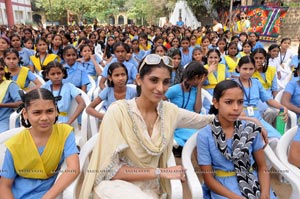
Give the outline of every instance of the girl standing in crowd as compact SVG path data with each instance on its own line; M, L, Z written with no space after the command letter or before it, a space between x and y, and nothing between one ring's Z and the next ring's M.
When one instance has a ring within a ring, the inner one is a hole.
M46 82L42 87L52 92L53 96L55 96L57 105L59 112L59 116L57 121L60 123L66 123L71 125L84 109L86 105L78 90L73 84L69 83L63 83L63 79L67 78L67 73L65 68L59 63L55 61L51 61L47 66L43 72L43 77ZM71 105L72 99L75 99L78 105L77 105L76 109L72 115L68 115Z
M226 55L227 47L227 42L225 38L223 37L224 38L220 38L217 43L217 48L220 52L222 58L222 60L225 55Z
M280 78L278 82L280 86L281 90L285 88L287 83L291 80L292 74L292 68L290 67L290 63L293 56L293 54L291 50L289 48L291 44L291 39L289 38L284 38L281 40L279 56L278 57L280 65L278 73L279 72L280 74Z
M236 69L239 59L240 58L237 58L238 51L237 47L237 43L235 42L230 42L228 46L228 55L227 55L224 57L225 65L227 69L230 73L232 78L234 78L238 76L235 69Z
M203 52L203 54L206 59L205 58L205 63L207 60L208 53L209 49L208 46L210 45L210 41L208 37L204 37L203 36L201 45Z
M55 124L58 114L55 99L50 91L41 88L29 92L23 96L24 107L21 119L22 125L27 128L11 138L5 143L7 148L5 153L4 162L1 170L0 187L0 198L55 198L65 190L79 174L79 165L78 150L75 143L75 137L71 126L64 124ZM67 167L59 178L56 179L63 161L66 161Z
M258 104L260 101L265 102L270 106L277 109L284 108L284 113L283 115L286 120L287 118L287 109L282 105L275 100L273 98L271 94L265 90L261 83L257 78L251 78L256 69L255 65L258 61L256 57L256 62L254 58L247 56L241 58L238 64L237 70L240 74L238 81L244 91L244 113L249 117L254 117L258 119L262 123L263 127L267 130L268 134L269 142L272 146L275 146L278 140L281 136L279 132L275 129L267 122L263 118L258 108ZM273 140L275 145L272 144Z
M174 37L171 44L172 46L172 48L179 48L180 46L180 39L178 37Z
M1 61L0 62L0 112L0 133L1 133L8 130L9 128L9 122L10 114L14 112L14 108L17 108L21 103L21 99L18 93L19 89L19 88L16 83L10 80L9 79L9 74L5 72L4 67L5 64Z
M183 68L181 65L181 53L179 49L171 48L173 49L168 50L167 56L168 55L172 60L172 67L173 65L171 76L171 85L177 84L182 82Z
M138 63L140 63L140 62L146 55L147 54L146 51L140 49L139 47L139 43L138 39L134 39L133 38L132 43L133 56Z
M134 84L137 72L137 68L132 64L126 61L126 48L124 43L122 42L118 42L113 46L115 56L116 56L110 63L106 65L101 75L101 79L99 85L101 89L104 89L105 87L105 81L107 80L108 76L108 71L110 64L114 63L115 62L123 63L126 67L128 72L128 79L127 83L130 84Z
M277 77L279 81L281 78L281 73L279 72L280 68L280 65L278 57L280 50L280 46L276 44L273 44L269 46L268 50L268 54L269 58L268 61L269 65L275 67L277 72Z
M30 60L29 67L32 72L34 72L38 73L42 70L44 70L48 63L52 61L56 61L60 62L60 57L55 54L50 54L47 52L48 48L48 46L47 42L45 38L42 37L38 39L36 43L36 54L31 56L30 55Z
M252 51L252 49L251 42L249 41L245 41L242 45L242 51L238 53L237 57L240 58L244 56L250 56Z
M203 59L203 52L201 47L196 47L193 49L192 56L192 60L195 61L196 61L203 65L204 64Z
M289 109L297 114L298 124L298 129L293 141L290 146L288 157L289 162L299 168L300 166L300 160L299 156L300 148L300 102L300 69L299 64L298 66L294 72L294 79L289 82L286 87L283 94L281 101L281 103Z
M174 85L168 89L165 95L166 99L175 104L179 107L196 113L200 113L202 108L202 104L201 93L202 85L207 75L207 70L198 62L194 61L189 63L184 70L183 75L183 79L182 83ZM177 143L179 147L173 149L174 155L176 157L181 157L181 152L185 143L191 135L193 135L198 129L177 128L174 133L174 138Z
M62 36L58 34L52 36L54 37L51 40L51 45L49 47L48 53L50 54L54 54L58 56L62 61L63 57L63 49Z
M138 97L131 100L120 100L110 106L103 119L100 129L98 142L93 152L91 160L88 169L91 170L108 171L99 173L87 172L80 193L80 198L88 198L91 193L96 197L102 198L106 195L113 197L116 195L116 187L118 187L118 195L132 190L132 186L141 190L134 191L136 198L144 198L149 197L154 198L167 197L170 193L169 179L178 179L185 180L184 168L179 165L167 168L167 161L171 155L173 144L173 133L176 128L200 128L212 121L213 116L206 116L184 110L177 107L169 102L162 101L163 97L169 86L171 77L171 69L169 59L155 54L151 54L146 56L139 66L139 72L137 76L137 84L140 92ZM138 175L132 175L132 172L138 172Z
M213 96L213 104L209 112L216 115L214 121L209 125L199 131L197 139L197 159L201 169L205 184L203 185L204 197L206 199L212 198L216 199L231 198L243 199L244 198L268 198L275 199L276 197L270 189L270 178L268 173L263 149L264 144L260 133L262 128L253 123L246 123L238 119L243 110L244 94L243 90L239 84L232 80L225 80L216 85ZM256 163L256 169L253 168Z
M114 102L118 100L125 99L129 100L135 97L136 97L136 89L132 87L127 85L128 73L127 69L126 68L122 63L116 62L111 64L108 70L108 87L104 88L100 93L98 97L87 107L87 113L91 115L100 119L103 119L104 113L96 111L95 107L103 101L105 101L105 103L103 107L103 111L107 111L108 107Z
M99 57L95 54L93 54L91 47L87 44L85 44L81 46L80 50L80 54L82 58L78 59L77 61L81 62L88 75L89 75L95 80L97 79L100 74L101 76L102 70L99 65L100 62L104 67L104 64L100 57Z
M167 49L170 49L172 47L172 43L171 45L173 38L175 38L175 37L174 33L170 32L169 33L166 40L165 44L164 44Z
M115 41L114 36L109 36L107 39L105 49L103 55L103 60L107 62L105 63L109 63L112 60L113 56L113 46L115 43Z
M187 37L183 37L181 40L180 44L181 48L180 46L181 56L181 65L184 66L192 61L192 49L190 47L190 39Z
M83 67L81 63L76 61L77 59L77 50L71 45L64 48L63 56L65 61L65 63L64 67L66 68L68 76L67 77L64 82L68 82L72 83L75 87L79 88L85 92L87 92L87 85L90 83L88 77L86 70Z
M248 39L251 43L252 48L252 52L258 48L264 48L263 44L259 41L259 36L255 31L255 33L253 32L251 33L249 33Z
M165 46L161 45L156 45L158 46L155 46L152 53L150 54L157 54L161 56L165 56L166 55L168 50L167 49Z
M9 38L8 38L5 36L0 36L0 59L2 59L3 61L4 57L4 51L10 47L10 42Z
M30 56L35 55L30 50L26 48L22 48L21 39L19 35L15 34L14 34L10 37L11 47L18 51L18 53L22 62L22 65L28 67L30 63Z
M4 61L7 67L5 72L9 72L12 79L20 88L20 89L24 90L28 92L35 89L40 87L41 83L35 75L28 68L24 66L20 66L20 60L19 56L18 51L12 48L10 48L4 51ZM30 82L32 82L36 85L32 86L34 87L28 88Z

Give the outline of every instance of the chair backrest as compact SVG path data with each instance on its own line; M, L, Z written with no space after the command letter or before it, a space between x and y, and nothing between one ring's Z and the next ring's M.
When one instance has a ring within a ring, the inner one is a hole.
M290 128L292 128L296 126L297 126L297 115L292 111L288 110L288 114L290 121ZM280 90L282 91L279 91L275 97L275 100L280 103L281 103L281 99L283 95L284 91L285 90ZM285 127L285 133L288 129L287 130L288 125L287 124Z
M3 162L4 160L5 152L6 148L4 144L8 139L17 134L21 132L24 128L25 127L20 127L18 128L14 128L9 130L2 133L0 133L0 169L2 169Z
M86 170L84 168L88 165L89 161L88 162L89 156L93 150L97 142L99 134L96 134L96 135L90 138L82 147L80 151L79 157L80 165L80 175L78 175L76 179L67 187L63 193L63 198L67 199L72 198L77 198L76 196L76 192L78 183L81 176L84 172L82 171ZM63 164L62 169L64 169L66 168L66 164L64 161L64 166Z
M17 111L13 111L15 112L11 113L9 121L9 129L13 129L16 128L16 124L21 115L22 112L20 112L18 113Z
M288 169L294 173L300 178L300 169L293 165L289 163L288 158L288 154L290 145L293 140L294 137L297 132L298 127L297 126L290 129L286 132L284 134L280 139L276 147L276 153L278 157L281 161Z
M196 146L197 138L197 134L199 133L194 133L188 140L185 144L185 145L182 152L182 163L185 169L186 169L186 173L188 186L191 192L192 198L203 198L203 194L201 184L195 172L195 170L192 164L191 158L193 153L193 151ZM291 183L293 189L292 194L292 195L297 197L295 198L300 198L300 194L299 196L300 190L300 178L297 177L294 173L290 172L285 172L290 170L279 160L269 145L267 145L264 150L266 156L270 161L271 162L273 167L278 171L282 171L282 175Z
M97 86L96 87L96 83L94 79L89 75L88 76L91 86L89 89L89 92L88 90L87 94L89 97L91 101L93 98L93 94Z
M89 115L90 127L90 131L92 136L93 136L98 133L99 127L99 125L101 121L99 121L99 119L91 115ZM102 101L100 104L95 107L95 110L99 112L100 112L101 108L102 109L105 102L106 101Z
M75 120L72 124L73 128L74 126L74 131L76 140L76 144L82 147L83 145L87 140L88 129L89 117L86 112L86 109L84 109L82 113L82 118L81 129L79 128L77 120ZM87 107L89 105L91 101L87 94L83 91L81 89L77 88L80 92L83 99ZM75 111L78 105L76 99L72 99L71 106L68 115L72 115Z
M194 133L187 141L184 146L182 152L182 164L183 166L186 170L186 174L188 186L190 190L192 198L199 198L199 199L203 198L203 193L201 183L198 178L198 177L195 172L195 170L192 163L192 158L193 152L196 146L196 142L198 133Z
M99 85L100 85L100 82L102 77L103 76L99 75L96 82L96 87L93 93L93 99L97 98L99 94L101 91L101 89Z
M45 82L43 78L39 75L35 73L33 73L41 83L43 85ZM30 88L34 87L35 86L34 82L30 82L28 86Z
M211 106L212 104L212 102L213 98L211 94L209 92L202 88L201 91L202 105L205 98L206 99L210 102ZM205 108L202 106L201 112L204 114L208 114Z

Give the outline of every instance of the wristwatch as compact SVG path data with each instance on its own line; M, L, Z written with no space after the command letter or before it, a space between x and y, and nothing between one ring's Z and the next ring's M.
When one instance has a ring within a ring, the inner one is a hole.
M160 168L156 168L155 170L155 174L158 179L160 178L161 171Z

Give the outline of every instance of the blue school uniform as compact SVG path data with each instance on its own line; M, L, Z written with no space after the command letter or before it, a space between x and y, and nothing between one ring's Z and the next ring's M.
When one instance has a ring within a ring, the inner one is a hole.
M29 66L30 64L30 56L34 55L34 52L26 48L22 48L20 52L19 50L19 57L22 58L22 65L25 66Z
M10 103L18 101L22 101L18 92L20 89L16 83L12 81L9 86L1 103L3 104ZM9 130L9 120L11 113L15 112L13 108L3 107L1 107L0 110L0 133Z
M126 61L123 62L123 63L127 69L128 73L128 79L127 83L129 84L133 84L136 78L137 72L137 68L132 64ZM102 72L102 76L106 78L108 78L108 69L111 64L115 62L117 62L117 58L113 58L111 62L105 66Z
M254 50L256 50L258 48L264 48L264 46L261 42L257 41L255 45L253 46L251 51L254 52Z
M213 137L212 132L210 125L208 125L204 128L200 129L197 138L197 159L199 165L211 165L213 170L234 171L234 165L232 161L226 159L217 147ZM239 188L238 182L236 176L222 177L214 176L215 179L225 187L231 191L239 195L242 195ZM249 148L250 163L253 167L254 162L255 162L254 158L252 154L257 151L263 148L263 144L262 139L260 134L258 134ZM203 187L204 197L206 199L225 199L227 198L213 192L209 190L207 186L204 183ZM227 144L228 153L232 153L232 143L234 139L230 138L226 140ZM276 199L276 197L270 189L270 199ZM252 172L257 176L257 171Z
M107 87L101 91L98 96L102 101L106 101L104 103L103 109L106 111L111 104L116 101L114 94L114 88L112 87ZM128 100L133 98L137 96L137 92L135 88L128 86L126 86L126 94L125 99Z
M75 62L73 66L68 66L70 65L66 64L63 66L66 68L68 76L67 78L63 80L63 83L69 82L76 86L77 88L81 88L84 85L86 85L90 83L86 70L83 67L81 63L77 62Z
M90 59L87 61L83 61L82 64L84 69L86 70L87 74L91 76L91 78L92 76L94 80L96 80L98 75L97 74L95 67L97 67L99 66L95 66L92 60ZM95 59L98 64L103 61L102 60L99 56L98 56L95 53Z
M197 91L197 87L192 87L190 91L188 92L184 92L182 88L182 84L177 84L172 86L171 86L167 91L165 95L170 101L172 103L176 105L181 108L194 112L194 106L196 102ZM176 141L180 146L184 146L185 142L198 130L196 129L182 128L176 128L174 132L174 138Z
M57 106L60 113L58 119L57 123L67 123L69 119L69 116L67 115L69 112L71 105L72 100L78 96L79 94L80 96L80 91L72 84L70 83L66 83L62 84L61 90L57 90L53 91L51 87L52 87L52 83L51 80L49 80L41 87L46 89L52 92L55 97L60 96L61 96L61 98L58 102L57 100Z
M10 179L14 180L12 187L12 191L15 198L20 198L33 199L42 198L49 190L54 184L56 179L59 172L58 172L53 176L47 179L42 179L44 180L38 179L24 178L18 175L15 170L14 166L14 162L11 154L9 150L6 150L2 170L0 170L0 176ZM63 153L58 166L57 171L59 171L61 165L65 159L74 154L78 154L78 150L76 146L75 140L75 136L72 131L66 140L64 148ZM37 148L40 155L44 152L45 146Z
M192 56L193 48L189 47L189 52L187 54L183 53L182 47L178 48L180 49L181 55L181 66L185 66L185 65L190 63L191 61L192 63Z
M246 88L242 86L244 90L244 112L245 112L247 116L257 118L261 123L268 133L268 137L271 138L275 137L276 138L280 138L281 136L279 132L275 129L267 122L263 119L261 115L257 106L259 102L260 101L265 102L274 98L266 91L265 90L262 85L257 79L251 77L252 85L250 88ZM252 105L253 109L254 115L250 116L247 110L247 107L251 107ZM241 83L237 80L237 82Z
M28 72L27 79L26 77L24 88L27 88L29 86L30 82L36 81L34 80L38 78L29 70ZM11 77L13 81L14 81L16 82L18 78L19 74L19 73Z
M291 94L291 98L290 102L294 105L298 107L300 107L300 77L298 77L288 82L288 83L284 91L290 94ZM294 138L294 141L300 141L300 114L298 113L297 112L298 129L296 134Z
M139 62L147 55L146 51L142 50L139 50L138 54L133 53L132 56L134 58Z
M300 62L299 57L299 55L294 55L292 58L290 63L289 66L295 66L293 67L297 68Z

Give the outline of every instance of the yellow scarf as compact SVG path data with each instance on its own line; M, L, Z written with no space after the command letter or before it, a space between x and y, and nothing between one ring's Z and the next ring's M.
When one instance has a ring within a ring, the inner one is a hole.
M49 138L42 154L40 155L38 151L37 147L33 140L31 135L29 129L25 129L20 133L10 139L5 143L10 152L12 156L14 161L14 165L15 169L19 176L26 178L39 179L47 179L55 175L59 162L63 153L65 141L74 128L66 124L54 124L53 127L52 133Z
M216 84L224 80L225 80L225 76L226 66L223 64L218 64L217 71L217 79L215 76L213 73L214 72L209 73L207 77L209 82L209 85L207 85L203 86L204 89L208 89L215 88ZM204 66L207 70L209 66L207 65Z
M260 73L257 71L255 71L252 77L257 78L261 83L265 89L270 89L272 85L272 82L275 77L276 73L276 68L272 66L268 66L268 68L266 72L265 73L266 80L264 80Z
M235 61L228 55L226 55L225 58L225 60L228 66L229 70L229 72L234 72L238 64L239 60L239 59L238 57L237 61Z
M25 89L25 85L29 70L29 68L25 67L19 67L21 68L18 75L16 82L15 80L16 84L20 87L20 89L24 90ZM5 68L5 72L9 72L6 66Z
M34 65L36 71L38 72L42 70L43 70L44 66L45 68L46 66L49 62L56 60L55 59L59 60L57 61L60 62L60 58L55 54L48 54L45 58L42 64L44 65L41 66L40 58L35 56L35 55L30 56L30 58Z
M4 98L6 93L9 86L12 81L10 80L4 80L0 85L0 102L1 104Z

